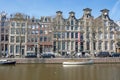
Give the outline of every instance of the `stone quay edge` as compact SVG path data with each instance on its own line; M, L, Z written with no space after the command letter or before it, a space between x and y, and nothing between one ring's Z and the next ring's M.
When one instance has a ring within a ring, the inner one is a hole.
M120 63L120 57L113 58L109 57L105 58L2 58L0 59L14 60L15 60L17 64L26 63L39 63L43 64L41 63L45 64L43 63L56 64L61 64L66 61L78 61L78 62L92 60L94 61L94 64L102 64L106 63L104 64L109 63Z

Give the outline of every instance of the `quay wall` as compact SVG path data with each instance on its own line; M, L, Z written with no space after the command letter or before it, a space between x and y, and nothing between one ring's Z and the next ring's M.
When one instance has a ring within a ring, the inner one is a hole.
M52 64L57 63L58 64L62 64L62 62L67 61L84 61L93 60L95 64L99 64L110 63L120 63L120 57L112 58L114 57L110 57L106 58L6 58L10 60L15 60L17 64L18 62L18 64L21 63L48 63Z

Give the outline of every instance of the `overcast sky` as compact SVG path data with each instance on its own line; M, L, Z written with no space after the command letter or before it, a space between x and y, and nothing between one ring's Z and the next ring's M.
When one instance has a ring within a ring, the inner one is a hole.
M80 18L81 17L83 13L83 9L86 8L91 8L92 10L92 14L95 18L99 16L101 14L100 11L101 10L105 8L110 10L110 18L111 18L116 21L116 20L120 20L120 0L0 0L0 12L4 11L8 13L8 14L12 14L18 12L19 12L32 16L36 16L34 17L39 18L41 16L54 16L56 15L56 11L60 10L61 11L63 12L63 16L66 18L68 18L69 14L67 14L71 11L74 11L76 16L76 18Z

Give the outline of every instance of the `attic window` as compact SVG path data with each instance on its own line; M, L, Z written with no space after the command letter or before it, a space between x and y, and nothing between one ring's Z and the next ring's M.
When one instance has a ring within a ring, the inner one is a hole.
M87 18L89 18L89 15L87 13Z
M47 18L45 18L45 22L47 22Z

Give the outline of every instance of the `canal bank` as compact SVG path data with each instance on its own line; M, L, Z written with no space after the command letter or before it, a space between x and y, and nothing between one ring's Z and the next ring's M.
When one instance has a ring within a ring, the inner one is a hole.
M120 63L120 57L113 58L109 57L107 58L4 58L6 59L13 60L17 61L15 62L19 64L22 63L44 63L57 64L61 64L62 62L69 61L79 61L77 62L84 61L93 60L95 64L99 64L110 63Z

